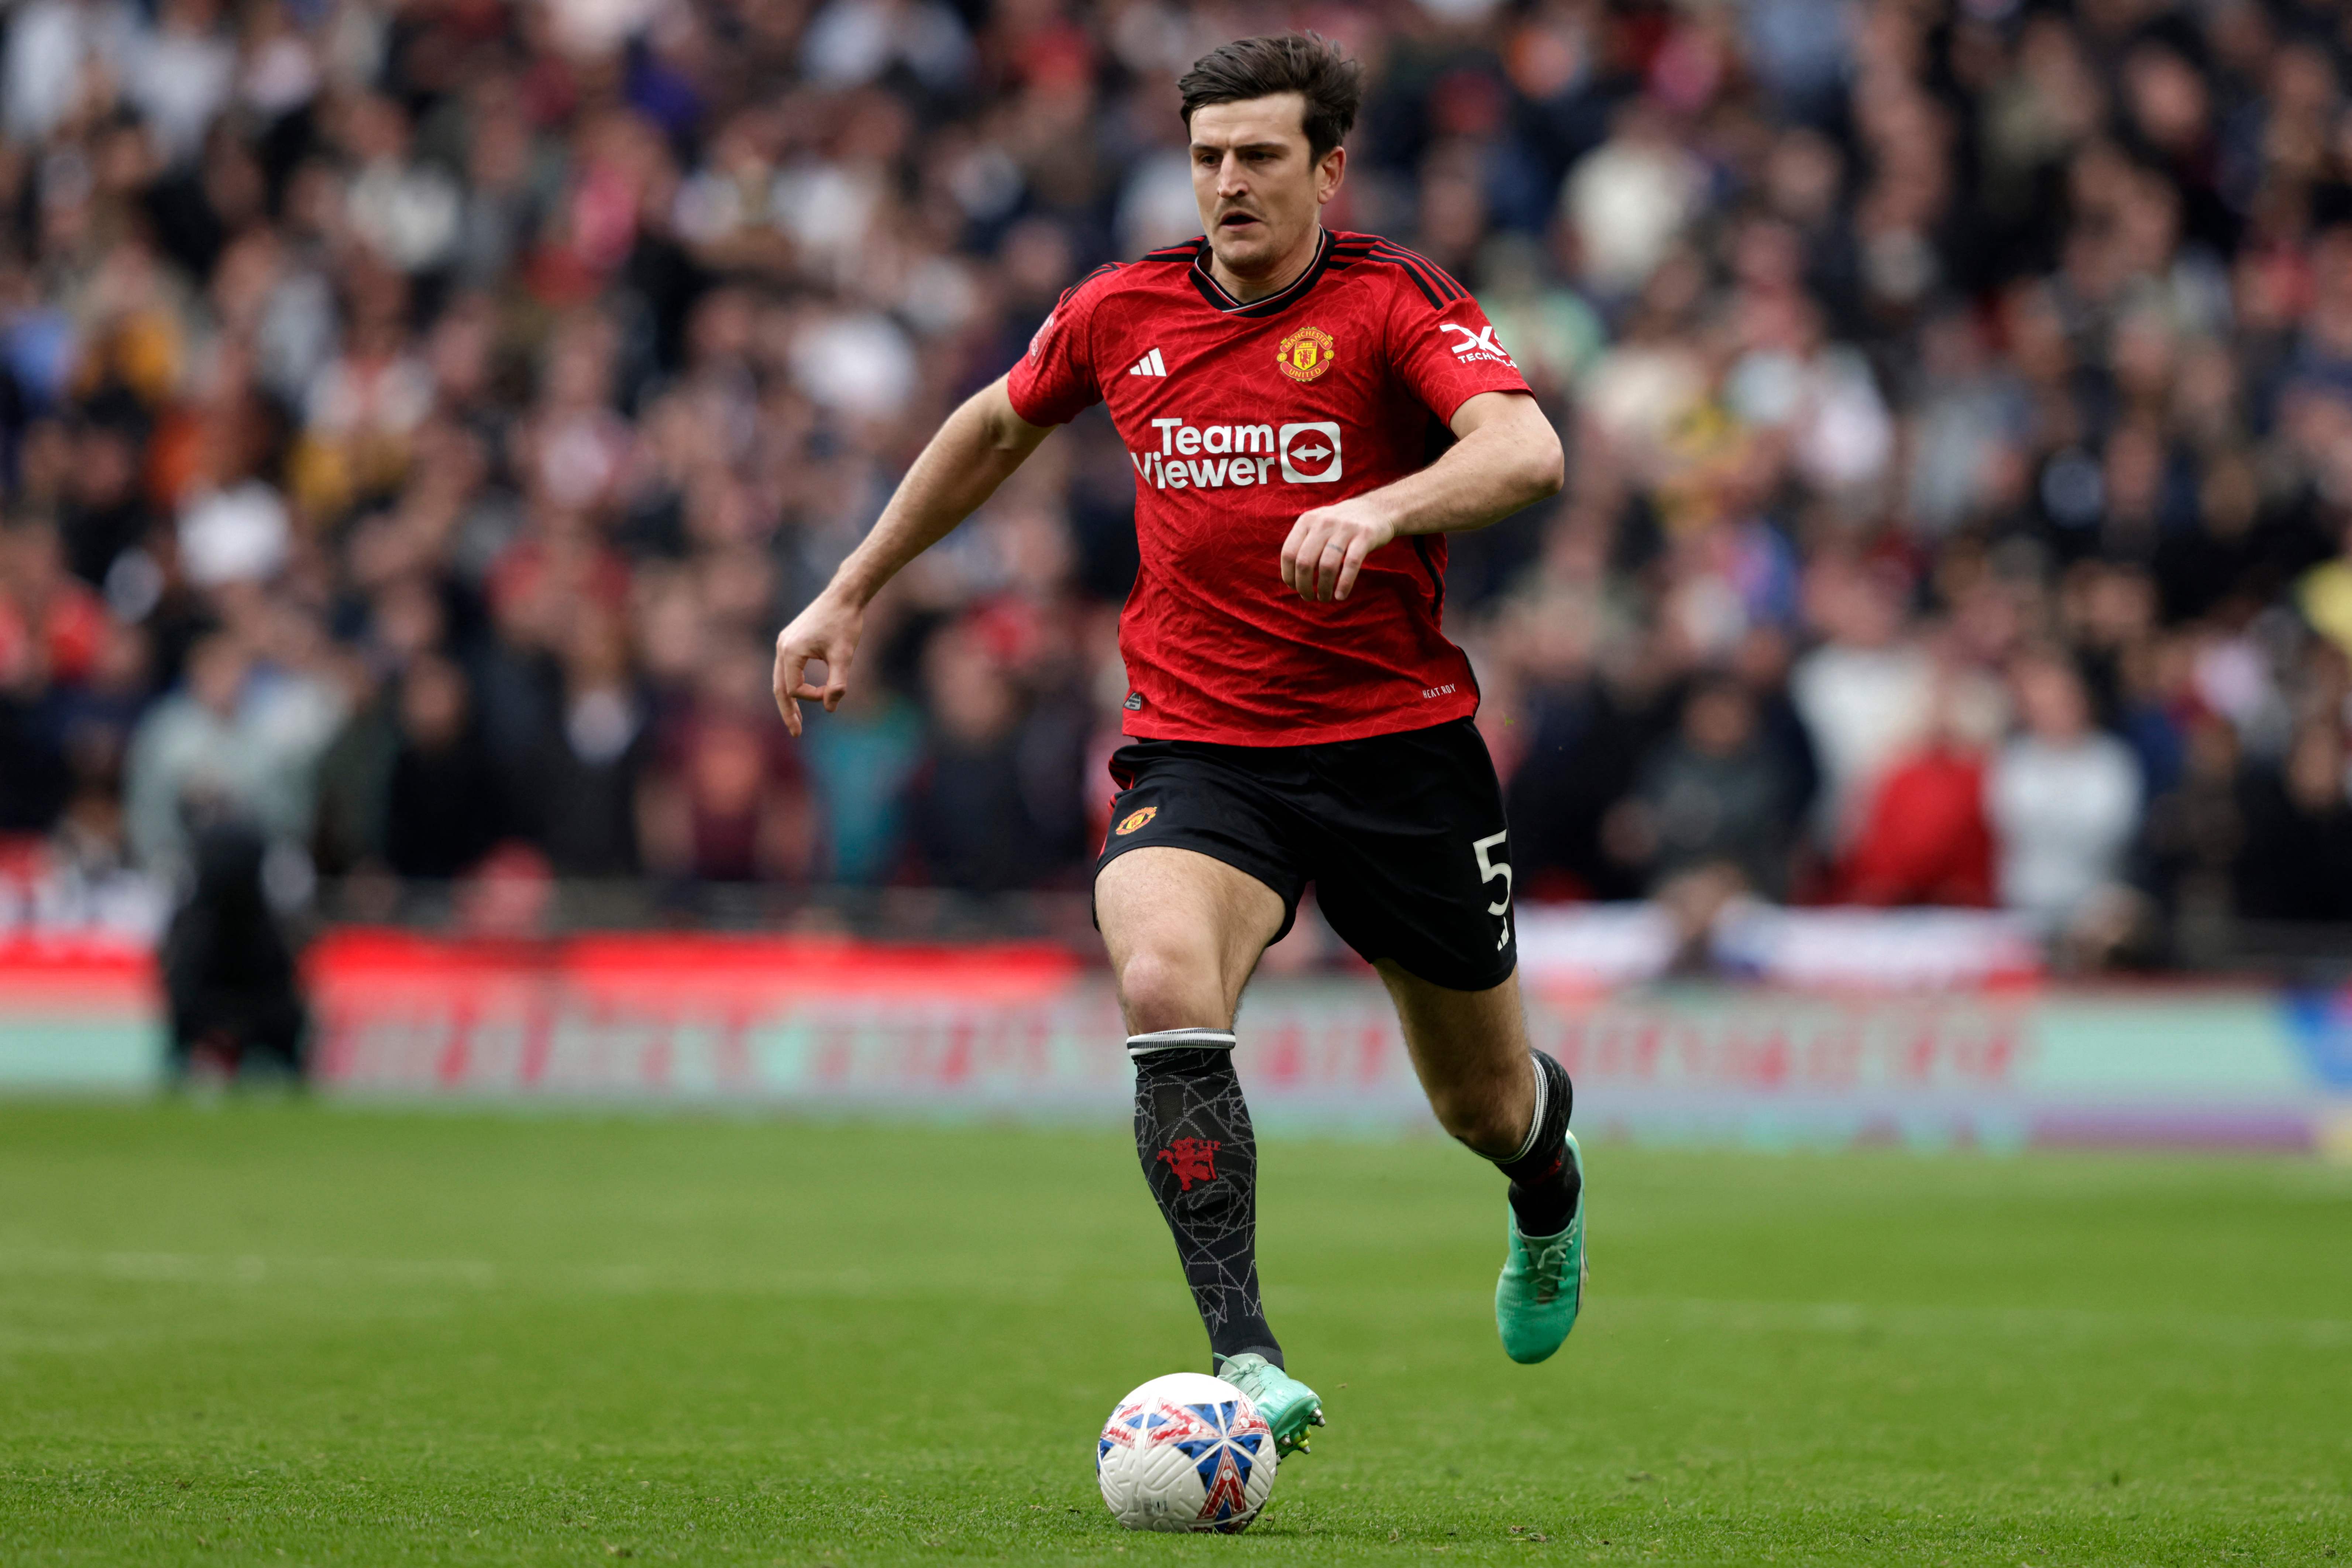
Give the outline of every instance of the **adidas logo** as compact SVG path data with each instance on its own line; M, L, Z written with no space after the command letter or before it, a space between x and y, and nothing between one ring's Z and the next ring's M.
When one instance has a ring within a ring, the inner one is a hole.
M1130 375L1166 377L1169 374L1158 348L1154 347L1142 357L1129 371Z

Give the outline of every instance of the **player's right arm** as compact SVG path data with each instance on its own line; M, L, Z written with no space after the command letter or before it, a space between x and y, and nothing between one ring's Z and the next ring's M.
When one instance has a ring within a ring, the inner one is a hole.
M836 572L825 589L778 635L772 688L787 729L797 738L803 731L800 700L820 700L827 711L835 710L845 694L866 607L878 591L904 566L947 534L981 505L1049 434L1052 426L1029 424L1015 412L1002 377L962 404L945 422L908 470L876 524ZM820 661L825 668L822 687L803 679L808 666Z

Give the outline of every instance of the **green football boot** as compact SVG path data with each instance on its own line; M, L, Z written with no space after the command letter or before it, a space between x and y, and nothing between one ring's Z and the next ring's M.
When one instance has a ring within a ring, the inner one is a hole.
M1308 1451L1307 1429L1325 1425L1318 1394L1257 1353L1247 1352L1216 1362L1216 1375L1244 1393L1271 1428L1279 1456Z
M1582 1170L1580 1147L1572 1132L1566 1135L1566 1153L1580 1176L1579 1195L1568 1226L1554 1237L1529 1238L1522 1234L1514 1216L1509 1226L1507 1257L1498 1281L1496 1299L1496 1321L1505 1350L1513 1362L1528 1364L1543 1362L1556 1352L1571 1331L1580 1311L1586 1277Z

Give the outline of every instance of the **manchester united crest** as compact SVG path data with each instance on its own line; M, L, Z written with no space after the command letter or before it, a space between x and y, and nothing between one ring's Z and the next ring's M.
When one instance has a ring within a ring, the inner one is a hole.
M1282 372L1292 380L1301 383L1313 382L1329 368L1335 354L1335 342L1331 335L1314 326L1304 326L1282 339L1278 346L1277 362Z
M1118 836L1130 835L1150 822L1157 814L1156 805L1143 807L1130 814L1118 824L1115 831Z

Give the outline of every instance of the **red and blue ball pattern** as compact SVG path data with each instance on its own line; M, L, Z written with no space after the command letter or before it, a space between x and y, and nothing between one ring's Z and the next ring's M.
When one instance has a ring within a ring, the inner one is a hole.
M1201 1373L1175 1373L1147 1383L1120 1402L1102 1429L1097 1441L1097 1470L1106 1505L1129 1529L1237 1533L1255 1520L1269 1497L1277 1461L1272 1432L1246 1396L1232 1385Z

